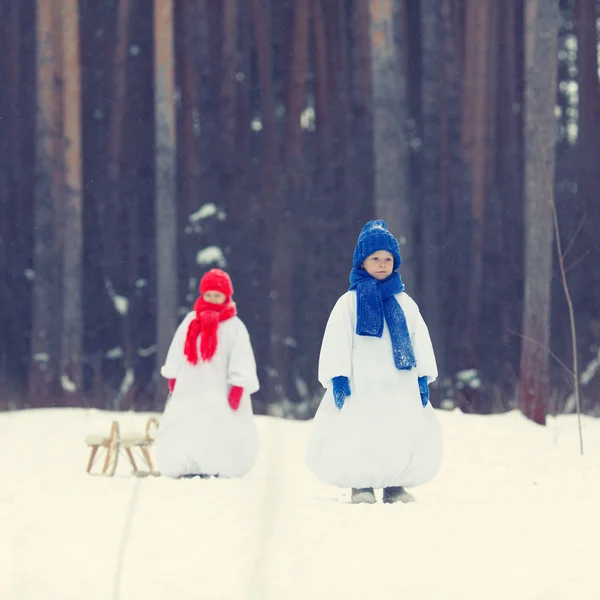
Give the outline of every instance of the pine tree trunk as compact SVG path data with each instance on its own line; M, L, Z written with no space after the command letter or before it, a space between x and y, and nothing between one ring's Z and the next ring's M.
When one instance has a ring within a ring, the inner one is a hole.
M523 343L520 372L519 407L523 414L537 423L544 424L548 408L549 382L548 378L550 330L550 287L552 275L553 234L552 205L554 200L555 130L555 117L554 112L556 100L557 70L558 0L526 0L525 145L525 221L526 225L525 250L525 288L523 326Z
M372 56L369 6L366 1L356 3L353 21L353 50L354 78L352 90L352 109L350 149L351 155L349 169L349 196L351 200L352 227L353 231L349 232L349 242L355 242L362 225L375 214L375 155L373 131L373 84L371 74Z
M0 92L0 110L3 114L4 130L0 140L0 233L0 304L3 308L0 320L0 370L1 389L0 410L4 408L9 395L6 388L14 389L22 357L20 352L21 340L25 338L23 313L24 279L25 271L28 266L25 250L29 242L20 227L19 216L26 201L24 194L23 152L24 122L22 118L22 78L23 62L21 50L24 43L20 25L20 12L19 0L10 0L2 4L5 34L0 41L0 70L4 75L2 88Z
M154 67L155 89L155 186L157 286L157 371L160 371L177 324L177 238L176 151L175 128L174 82L173 5L173 0L154 0ZM167 396L166 380L160 377L157 389L156 408L161 408Z
M501 225L501 277L494 273L498 298L501 327L499 338L500 348L498 354L505 367L503 371L510 380L500 381L514 387L513 374L518 373L518 359L520 352L520 338L513 333L519 330L522 313L523 248L523 168L523 47L522 24L524 13L522 0L509 0L501 4L498 21L499 33L498 53L504 59L497 64L498 80L497 128L498 132L497 175L497 185L501 207L500 221Z
M306 102L306 78L308 53L309 5L305 0L296 0L295 7L293 31L293 48L289 73L286 108L286 132L284 146L286 189L276 214L272 216L276 228L272 255L270 295L271 337L271 351L269 363L272 375L269 380L269 403L286 399L291 400L293 396L291 354L290 350L293 343L293 312L294 308L293 285L293 259L295 243L295 234L291 218L296 204L299 200L302 182L302 148L303 134L300 122L300 117Z
M245 256L248 246L255 238L253 232L260 210L259 201L249 201L249 191L255 189L253 173L252 131L250 127L254 112L252 92L254 86L251 59L252 40L250 7L245 2L240 4L237 16L238 22L238 56L235 79L237 85L235 109L234 151L232 158L233 175L231 185L231 197L232 207L247 206L247 211L233 210L228 213L229 223L234 233L230 238L231 256ZM232 275L237 280L242 291L250 284L246 267L236 260L230 267Z
M257 59L260 100L259 104L261 128L259 133L260 155L260 190L261 208L259 218L259 226L262 236L262 254L272 256L275 246L275 241L278 224L279 206L278 179L279 159L273 76L272 30L269 0L251 0L252 21ZM269 381L271 371L266 366L271 357L270 342L271 312L261 311L256 312L256 323L263 331L263 335L258 336L253 342L257 356L265 358L257 362L261 380ZM259 261L256 275L261 289L270 289L270 263L266 261ZM267 387L261 391L261 396L269 396L271 390Z
M372 77L373 95L373 118L375 161L375 213L377 218L385 219L391 231L400 241L403 260L402 275L406 288L410 292L415 286L413 257L414 235L413 229L414 221L408 191L408 148L406 131L407 113L405 65L400 55L401 47L395 40L394 18L398 13L397 0L370 0Z
M179 34L176 38L177 75L181 92L181 102L178 121L179 159L181 166L178 176L181 196L179 206L179 231L183 232L183 237L179 239L180 263L183 268L182 274L185 278L185 290L194 293L189 284L197 270L196 259L198 248L198 236L191 233L189 217L202 206L208 198L202 185L200 162L200 123L205 124L200 115L199 89L200 91L201 44L204 33L199 25L202 21L197 0L184 0L176 5L177 26L175 31Z
M491 109L490 77L493 81L494 70L489 68L494 45L492 37L492 3L475 0L467 0L466 27L466 43L463 97L462 132L462 142L470 173L471 200L470 215L470 272L467 286L466 309L467 319L465 335L464 367L475 368L479 366L479 351L480 319L482 303L482 294L486 199L490 180L490 154L492 147L490 140L491 127L494 121Z
M319 137L319 146L322 150L321 160L326 161L327 166L325 170L330 173L333 169L330 160L331 146L333 142L333 131L329 97L331 82L331 77L327 57L328 46L324 16L324 8L318 0L311 0L312 34L314 42L315 100L317 133Z
M265 232L274 228L270 216L275 213L277 202L277 184L278 148L275 115L275 105L272 79L273 65L271 42L271 28L268 4L261 0L252 0L251 6L254 32L256 43L260 97L260 110L261 126L260 139L261 157L260 155L262 211ZM272 234L266 234L272 239Z
M323 224L329 227L327 234L339 241L332 249L341 270L332 277L329 268L325 274L326 296L337 297L339 293L339 279L346 283L348 266L348 244L353 244L362 224L362 219L358 214L361 206L369 219L372 214L369 204L372 200L372 188L367 195L362 193L363 175L357 167L365 168L364 163L370 164L369 158L362 153L358 160L354 136L360 130L352 128L351 66L350 43L348 39L349 15L347 3L343 0L326 3L313 0L313 12L315 56L319 70L315 82L321 96L317 109L320 156L317 170L324 189L320 208L328 215L335 214L339 216L334 221L327 215ZM367 48L370 44L369 34L368 5L363 2L366 19L365 27ZM367 68L366 78L370 80L370 52L366 56ZM371 89L370 84L365 93L370 95ZM322 108L319 118L319 104Z
M598 234L600 227L600 85L598 73L598 36L596 27L598 11L595 0L574 0L574 21L577 40L578 119L576 148L577 156L577 205L584 219L585 245L583 252L591 252L598 254ZM577 269L577 275L581 278L583 290L581 304L582 312L596 316L600 291L600 268L597 260L587 259L585 270ZM569 258L575 261L576 255Z
M222 77L220 83L219 102L222 148L222 167L225 177L224 185L230 193L232 181L234 174L236 150L235 146L237 89L238 85L236 77L238 69L237 53L238 49L239 11L239 0L223 0L223 37L221 57L222 65Z
M128 88L127 65L127 60L129 48L129 24L132 7L132 0L119 0L117 10L114 53L112 63L112 78L110 94L110 104L111 110L108 125L108 171L111 194L111 209L115 210L119 203L120 193L120 179L122 159L123 135Z
M82 158L80 70L79 49L79 7L78 0L64 0L62 18L64 75L63 101L65 164L65 201L64 214L65 218L63 288L64 292L62 334L62 365L61 374L64 392L82 394L82 361L83 339L82 294L83 231L82 214Z
M442 109L443 88L441 68L443 55L439 44L443 38L441 14L441 0L423 0L421 4L422 78L421 105L423 128L422 171L423 201L422 224L423 263L424 267L421 292L418 298L430 331L438 362L440 373L444 373L444 334L442 318L444 311L444 291L441 285L439 248L443 247L441 223L442 190L440 176L442 142L440 117Z
M199 48L197 31L198 30L196 0L182 0L181 5L181 38L179 55L181 63L180 67L181 81L181 108L180 149L183 169L179 176L181 183L182 209L180 222L183 226L187 219L202 203L198 193L200 180L199 157L197 139L199 103L198 98L198 80L197 57Z
M59 96L56 92L56 68L60 51L59 34L52 4L42 0L37 1L37 66L36 157L36 189L34 213L34 265L33 308L29 381L29 397L33 406L48 406L59 396L60 342L57 329L60 319L56 319L59 280L57 266L60 262L57 253L57 237L54 225L56 199L60 197L60 191L56 187L57 176L56 172L60 167L57 138L61 134Z
M467 269L469 255L466 243L468 230L465 216L469 211L469 191L464 157L461 145L461 86L463 78L463 69L461 44L463 27L456 0L441 0L442 28L442 75L440 82L443 91L440 102L441 156L440 173L441 195L440 200L441 236L440 243L445 256L451 256L452 260L444 261L444 267L441 273L441 284L444 289L444 331L446 335L446 369L451 374L464 367L462 361L466 322L463 282L464 274Z

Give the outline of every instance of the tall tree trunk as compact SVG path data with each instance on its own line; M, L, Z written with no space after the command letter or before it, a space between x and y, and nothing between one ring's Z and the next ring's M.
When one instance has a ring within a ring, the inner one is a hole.
M132 0L119 0L117 8L114 53L112 61L112 74L110 107L110 117L108 125L108 139L107 143L109 188L111 197L110 210L114 212L119 206L122 163L123 135L128 88L127 65L127 59L129 51L129 28L132 6Z
M333 131L328 93L330 89L330 70L327 61L327 52L328 48L324 18L324 9L319 0L311 0L312 32L315 49L314 53L315 89L315 100L317 133L319 138L319 146L323 150L321 158L326 162L330 157L330 147L333 141ZM332 171L330 164L327 164L326 171Z
M220 113L222 148L222 165L225 176L225 185L229 190L234 175L236 154L235 147L237 84L237 62L239 19L239 0L223 0L223 37L221 57L222 65L222 78L220 82L219 103Z
M5 159L9 167L4 174L6 177L12 203L18 206L21 202L22 188L21 180L22 174L22 145L21 118L19 109L21 86L21 57L20 44L21 40L20 29L20 11L19 0L7 0L4 7L6 12L3 17L6 21L6 35L4 39L5 49L4 55L6 74L6 83L3 91L5 96L6 116L6 123L9 135L3 136L10 141L10 146L6 151Z
M133 297L128 268L123 268L124 264L129 265L135 255L130 250L130 244L133 239L132 223L129 217L136 203L135 197L123 202L124 179L122 175L124 166L124 143L128 95L128 62L130 42L130 27L132 8L132 0L119 0L116 15L114 45L112 52L112 68L109 72L111 84L108 96L109 111L107 142L107 159L108 197L105 201L103 212L107 220L102 224L103 252L103 274L105 285L109 292L113 310L112 315L117 317L115 324L119 329L120 339L123 349L123 362L124 382L129 380L128 374L132 372L134 359L130 313L130 303ZM124 388L113 396L112 410L122 410L124 397L132 388L128 387L126 393ZM121 298L127 300L119 305Z
M489 68L493 50L492 30L492 3L475 0L467 0L466 27L466 49L463 95L462 132L462 143L469 167L471 188L470 233L470 274L468 279L466 305L467 321L466 325L464 366L471 368L479 366L479 330L481 318L486 197L490 178L490 154L492 147L490 140L490 124L493 124L489 78L495 73Z
M320 297L327 302L328 310L339 293L340 282L346 282L348 268L347 247L354 242L356 232L360 230L362 218L358 216L357 204L362 207L368 218L373 213L369 206L372 196L372 190L367 194L361 193L362 173L355 167L359 165L364 169L364 163L370 164L369 158L362 153L357 160L354 141L351 137L352 125L351 68L349 34L350 24L347 3L343 0L324 3L313 0L312 9L315 28L314 39L316 49L315 58L318 73L314 84L320 88L317 109L317 126L321 151L317 168L323 183L323 196L321 209L325 211L324 223L329 229L325 234L339 241L332 249L339 267L339 272L324 269L325 288L319 292ZM367 20L364 27L367 49L370 45L369 36L368 6L362 2ZM367 69L366 77L370 82L370 51L366 55ZM364 93L371 95L371 85ZM323 107L319 118L319 104Z
M54 226L55 200L59 195L56 185L56 172L60 165L57 149L57 138L60 134L59 95L55 94L56 66L60 47L53 6L44 0L38 0L36 18L37 37L36 144L36 185L34 225L35 229L34 256L33 316L29 381L29 396L35 406L49 405L59 394L60 341L56 334L59 322L56 318L59 282L57 278L57 266L59 262L56 250L56 232Z
M199 194L200 170L197 137L199 113L198 91L199 87L197 74L198 34L197 4L196 0L184 0L181 4L181 38L182 42L178 56L180 57L181 89L181 114L180 139L182 164L183 168L179 176L181 183L181 215L180 224L184 225L189 217L202 203Z
M64 392L82 392L82 358L83 334L82 311L82 257L83 245L82 202L82 147L81 124L81 98L79 44L79 7L78 0L65 0L63 4L62 21L64 78L63 87L63 107L65 162L65 199L64 214L65 218L63 288L64 292L62 334L62 365L61 374Z
M204 124L213 120L201 114L200 89L205 86L209 78L202 82L202 69L207 67L202 63L206 60L202 45L208 41L205 25L206 14L201 13L206 9L198 0L184 0L176 4L176 78L179 82L181 102L178 118L178 160L181 167L178 173L178 179L180 192L179 211L179 260L180 266L179 299L183 291L187 302L197 291L197 266L196 259L200 240L199 227L192 224L190 218L210 197L207 193L200 162L200 146L202 139L208 137Z
M198 6L198 17L195 28L199 37L198 44L198 57L200 68L197 74L199 81L198 99L199 103L199 115L202 131L198 141L200 160L200 179L202 183L202 189L207 197L213 200L220 197L221 193L219 178L220 164L219 140L220 124L218 117L219 111L219 84L221 68L221 64L213 58L221 53L222 13L222 3L209 0L197 0Z
M271 338L271 353L269 363L272 369L269 381L269 403L292 398L292 382L291 347L293 343L293 270L294 232L291 219L295 205L299 200L301 190L303 169L302 156L302 141L303 135L300 118L306 102L306 79L308 54L309 4L304 0L296 0L295 7L293 31L293 47L288 81L286 109L286 131L284 147L284 153L286 180L286 190L278 205L277 213L272 216L276 227L272 257L270 294Z
M228 213L229 223L235 233L230 238L232 256L244 256L250 243L256 238L252 235L260 210L260 202L248 199L253 197L252 192L255 188L253 174L253 162L254 158L252 150L251 123L253 116L252 90L253 84L253 72L251 63L252 41L250 8L245 2L239 6L238 22L239 36L237 52L239 56L235 77L237 89L236 94L234 139L235 149L233 153L233 179L231 189L232 206L238 207L246 205L247 211L233 210ZM251 285L245 268L237 261L230 268L236 279L241 293Z
M578 111L578 135L577 139L579 175L579 187L584 198L585 205L590 209L597 203L600 180L600 172L598 168L597 156L600 149L600 85L598 73L598 54L597 17L596 0L574 0L574 16L575 30L577 37L577 75L579 104Z
M421 105L423 128L422 171L423 206L422 217L422 243L424 255L423 263L424 269L420 298L436 352L440 372L444 373L444 332L442 319L445 305L440 275L440 263L439 248L443 248L441 221L442 192L440 176L441 169L442 133L440 119L443 94L442 73L442 52L439 44L443 38L441 14L441 0L422 0L421 5L422 70Z
M398 13L395 0L370 0L371 45L372 61L374 139L375 157L375 210L377 218L385 218L392 233L399 238L403 260L402 274L407 290L413 290L415 285L413 257L414 253L414 219L408 192L408 148L406 131L407 113L405 65L400 56L401 46L396 43L394 32L394 18Z
M14 389L21 356L19 339L23 338L24 325L22 315L24 274L27 266L25 249L29 241L24 238L19 217L24 203L23 142L22 95L21 74L23 69L21 48L24 44L21 33L19 0L10 0L3 3L4 36L0 42L0 70L3 74L3 87L0 93L0 110L3 114L4 130L0 144L0 303L4 307L0 319L0 379L7 385ZM0 411L4 408L5 400L0 398ZM9 396L2 384L4 399Z
M177 257L176 162L174 82L173 5L173 0L154 0L154 64L155 98L155 190L157 282L157 371L160 371L177 324ZM157 388L156 408L162 407L167 391L166 381L159 377Z
M463 25L456 0L442 0L441 7L443 36L440 41L443 53L441 85L442 89L440 106L441 150L440 178L441 192L440 214L442 223L441 246L453 260L446 263L441 274L445 300L444 307L444 330L446 334L446 367L450 374L464 367L462 360L466 319L465 310L465 297L462 280L468 263L469 253L464 240L468 239L468 229L465 216L469 211L469 201L470 193L464 157L461 145L461 86L463 78L463 65L461 57L461 49Z
M518 372L518 358L520 354L520 339L513 333L519 329L522 312L522 295L521 282L523 278L523 131L523 47L522 24L524 13L522 0L509 0L500 4L498 19L499 36L498 53L504 59L497 64L498 81L497 124L498 135L496 163L497 185L501 206L500 265L502 276L498 278L498 272L493 273L496 285L500 325L498 358L503 362L504 383L511 385L513 390L507 389L507 394L514 390L515 376Z
M350 142L351 159L349 164L351 186L349 190L353 230L348 241L355 241L364 222L371 218L375 211L374 197L375 183L375 167L373 117L373 105L372 58L369 6L366 1L356 2L353 18L353 49L354 79L352 93L352 117L350 130L352 134Z
M273 80L272 30L270 8L270 0L251 0L251 7L257 59L260 101L259 107L261 127L259 135L260 151L260 190L261 206L259 227L263 238L262 255L271 257L275 247L275 239L279 222L275 220L279 214L279 187L278 172L280 166ZM270 340L271 312L257 311L260 321L256 323L264 332L253 341L256 347L257 356L262 356L266 360L258 361L259 373L269 383L272 371L265 367L271 358ZM257 276L261 288L270 290L270 261L259 261ZM270 397L271 387L267 385L262 395L266 392L267 400L276 401L275 397Z
M525 218L526 226L525 249L525 290L523 324L523 345L520 372L519 407L523 414L537 423L544 424L548 406L549 383L548 378L548 365L550 330L550 286L552 275L552 245L553 237L552 204L554 200L555 132L555 114L557 75L557 43L559 12L558 0L526 0L526 61L525 90L526 105L525 122Z
M597 258L600 249L597 236L600 229L600 168L598 161L600 154L600 83L598 77L598 48L597 21L598 11L595 0L574 0L574 17L577 42L578 123L576 147L577 153L577 204L584 220L585 241L586 247L583 251L588 252L592 249ZM583 289L581 307L585 314L597 315L598 297L600 293L600 268L596 260L587 262L585 271L578 269L581 285Z
M261 196L263 200L263 206L264 230L273 232L273 226L271 216L277 209L278 197L277 190L278 148L273 85L273 60L271 42L271 27L269 10L270 0L251 0L252 15L257 55L260 97L260 109L261 129L260 133L261 145L260 167L261 171Z

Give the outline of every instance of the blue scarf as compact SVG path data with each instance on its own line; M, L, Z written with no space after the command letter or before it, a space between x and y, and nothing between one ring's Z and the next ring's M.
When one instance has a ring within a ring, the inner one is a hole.
M353 268L350 275L350 290L356 290L357 298L357 318L356 331L357 335L364 336L382 337L384 326L384 317L390 333L395 366L400 370L409 370L417 365L404 312L394 295L402 292L404 288L400 275L397 271L382 281L376 280L363 269Z

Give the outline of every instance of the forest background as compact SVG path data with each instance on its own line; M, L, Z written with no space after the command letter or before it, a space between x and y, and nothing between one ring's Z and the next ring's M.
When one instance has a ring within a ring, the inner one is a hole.
M429 326L442 375L431 391L433 406L487 414L518 408L541 424L547 414L574 411L573 332L560 267L563 263L573 309L582 409L591 415L600 413L600 165L599 0L0 0L0 410L75 405L116 410L162 410L168 391L158 373L175 328L196 298L199 279L212 266L224 267L232 275L240 317L249 326L263 388L254 397L255 412L294 418L311 417L323 392L315 377L320 344L329 311L347 286L352 252L360 227L370 218L384 218L403 246L402 278Z

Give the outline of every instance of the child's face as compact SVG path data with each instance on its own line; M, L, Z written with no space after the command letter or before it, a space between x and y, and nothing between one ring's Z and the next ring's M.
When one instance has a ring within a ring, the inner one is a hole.
M202 296L205 301L210 303L217 304L221 304L225 302L226 298L225 294L218 291L206 291Z
M367 256L362 264L363 268L373 277L378 280L386 279L392 272L394 263L393 256L389 251L381 250Z

